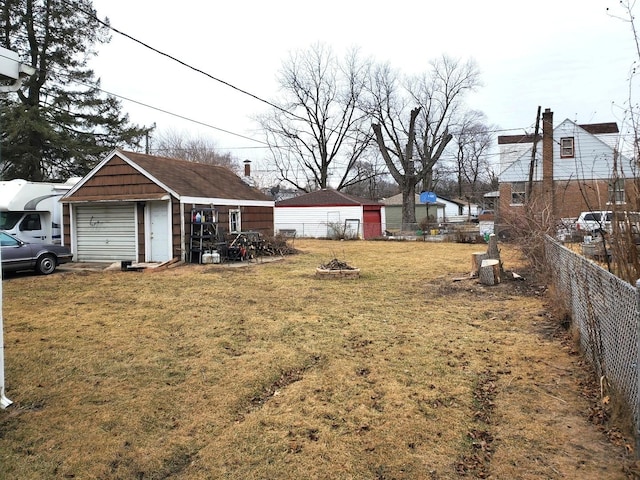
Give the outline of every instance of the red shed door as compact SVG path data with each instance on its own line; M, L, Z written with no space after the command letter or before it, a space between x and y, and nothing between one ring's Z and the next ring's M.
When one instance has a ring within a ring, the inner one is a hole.
M369 207L365 206L363 210L363 229L364 239L370 239L380 237L382 234L381 215L381 211L380 207L373 206Z

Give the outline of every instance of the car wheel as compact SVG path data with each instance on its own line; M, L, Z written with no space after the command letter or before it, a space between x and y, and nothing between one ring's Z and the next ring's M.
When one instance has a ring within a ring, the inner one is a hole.
M46 254L39 257L36 264L36 268L37 272L41 274L46 275L50 274L54 272L56 267L56 258L52 255Z

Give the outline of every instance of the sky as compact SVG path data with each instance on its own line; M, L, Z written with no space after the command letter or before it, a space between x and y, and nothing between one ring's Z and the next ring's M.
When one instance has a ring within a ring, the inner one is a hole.
M268 101L278 97L277 73L292 51L305 50L317 42L330 46L339 57L354 46L377 62L386 62L406 74L418 74L428 70L429 62L445 54L455 58L476 60L483 86L466 97L468 107L483 111L499 135L533 133L538 105L553 110L556 125L567 118L580 123L617 122L622 130L630 96L630 72L638 58L631 26L617 0L539 0L533 3L510 0L396 0L392 2L365 2L358 0L327 0L320 2L284 0L204 1L159 2L155 0L93 0L99 18L109 17L112 27L209 75L199 73L114 32L110 43L101 46L92 64L104 90L122 97L122 106L135 124L149 126L155 124L158 132L173 131L211 140L221 151L229 151L235 157L259 162L267 155L254 117L269 107L241 90Z

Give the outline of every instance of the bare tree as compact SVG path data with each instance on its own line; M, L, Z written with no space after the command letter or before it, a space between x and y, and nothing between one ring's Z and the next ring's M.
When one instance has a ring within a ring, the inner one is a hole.
M416 187L420 184L423 191L433 190L437 163L453 137L449 127L454 122L462 103L463 94L479 85L479 73L474 61L463 63L444 56L431 63L431 68L421 76L409 79L403 84L399 75L387 65L377 66L372 74L369 91L370 95L365 108L373 118L372 127L378 147L390 173L401 189L403 196L402 218L403 228L410 228L415 222L415 199Z
M614 219L612 226L611 237L608 242L610 246L612 261L607 263L609 270L633 285L640 276L640 257L638 229L639 222L637 212L640 208L640 108L637 101L634 97L640 72L637 66L640 59L640 40L634 13L636 6L636 0L619 0L617 7L606 9L611 16L628 24L635 50L636 58L631 66L628 81L629 90L626 104L623 108L622 130L630 133L630 137L621 136L618 148L614 153L614 161L612 166L607 202L612 208ZM622 158L627 155L633 160L625 167ZM604 249L608 245L603 234L601 238ZM625 201L619 201L618 196L622 196ZM586 202L588 197L582 193Z
M366 161L358 161L354 169L357 182L345 188L344 192L355 196L377 200L381 198L391 196L397 193L397 186L389 176L385 164L378 156Z
M432 190L434 186L434 168L453 137L449 127L455 123L464 104L462 99L466 93L473 90L480 85L480 75L477 65L471 60L464 62L444 55L431 63L431 68L422 75L411 80L408 89L414 103L421 109L421 114L417 117L416 136L416 146L420 167L420 180L422 184L422 189L426 191Z
M494 138L491 132L496 127L485 125L486 118L485 114L476 110L470 110L465 113L460 124L455 133L457 149L455 171L457 182L457 192L459 198L464 198L470 201L478 202L479 187L490 182L492 171L487 155L493 143Z
M634 81L640 72L637 67L637 64L640 59L640 40L635 22L634 10L636 2L635 0L620 0L618 7L623 11L620 13L614 9L606 8L611 16L628 24L630 28L637 58L633 63L630 74L629 83L629 90L628 107L624 112L625 119L624 122L629 124L633 136L632 143L633 154L636 159L640 158L640 107L631 96L635 88Z
M359 180L353 169L370 142L371 136L367 128L363 128L365 117L358 107L368 73L369 64L359 58L357 50L350 51L342 62L337 59L331 49L321 44L316 44L307 50L294 52L283 66L278 76L283 98L272 103L278 107L257 118L265 132L270 151L281 181L303 191L310 191L317 188L326 188L333 176L338 191Z
M202 137L192 137L185 133L180 133L174 130L169 130L160 134L152 147L150 151L159 155L173 158L182 159L198 163L202 163L225 166L235 172L240 173L241 168L238 160L232 157L229 152L220 152L212 140Z

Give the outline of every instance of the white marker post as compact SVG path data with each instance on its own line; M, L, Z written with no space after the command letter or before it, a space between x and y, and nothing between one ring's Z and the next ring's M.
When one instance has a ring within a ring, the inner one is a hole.
M1 46L0 49L0 82L0 93L4 93L15 92L22 86L22 82L27 79L35 73L36 69L20 62L18 54ZM5 395L4 357L3 318L2 311L3 311L2 302L2 269L0 268L0 408L4 409L13 403ZM0 248L0 265L2 260ZM10 81L10 84L5 84L6 81Z
M3 296L2 285L3 279L2 270L0 266L0 407L5 409L14 402L10 401L5 395L5 386L4 363L4 349L3 326ZM1 248L0 249L0 264L1 266L2 258Z

